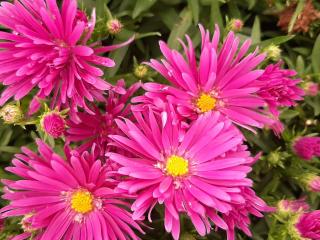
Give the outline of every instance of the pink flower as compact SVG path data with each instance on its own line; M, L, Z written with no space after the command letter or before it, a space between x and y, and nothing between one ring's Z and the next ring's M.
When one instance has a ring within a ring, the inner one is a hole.
M199 63L197 64L196 56L191 39L187 35L188 47L181 40L181 43L184 48L187 59L175 50L171 50L164 42L160 42L160 48L165 58L161 62L153 59L148 64L157 71L173 85L171 86L155 83L148 83L143 86L147 92L144 96L137 97L133 100L143 104L135 107L136 111L142 108L146 105L151 105L153 108L161 110L167 101L177 106L178 112L181 116L193 119L197 118L197 116L210 111L220 112L239 125L251 129L251 127L262 127L273 122L262 109L265 105L265 101L258 96L259 87L256 80L264 73L264 70L257 70L258 65L264 60L265 54L258 54L257 50L251 54L246 54L250 46L250 40L247 40L239 47L239 38L235 36L233 32L229 33L221 47L219 47L220 32L217 25L212 40L210 40L210 34L200 24L200 29L202 37L202 46Z
M293 200L282 200L278 203L279 209L280 211L293 212L300 212L300 211L304 212L309 210L310 206L305 202L305 198L299 198L301 199Z
M314 82L307 82L304 88L305 90L306 95L311 96L316 96L319 92L319 84Z
M305 160L309 160L313 157L319 157L320 155L320 137L303 137L296 139L293 145L293 149L296 154L301 158Z
M301 215L296 225L295 226L299 233L302 238L306 239L315 240L319 240L320 238L320 210L316 210L311 212L305 213Z
M46 133L54 138L58 138L62 136L63 135L66 128L66 123L63 117L59 112L53 112L50 112L43 115L41 121L41 125L45 133Z
M55 0L24 0L11 3L2 1L0 9L0 24L13 31L11 33L0 31L0 46L1 50L0 67L0 81L8 87L1 93L0 106L12 97L16 100L20 100L34 88L38 89L37 95L30 104L30 115L40 108L37 98L42 99L51 96L51 110L56 106L70 108L70 113L73 118L79 106L89 112L93 113L86 104L96 99L101 101L104 90L111 89L111 84L102 79L103 73L97 66L111 67L115 66L114 60L99 55L127 44L132 41L132 38L120 45L101 47L97 43L89 45L87 43L93 31L95 23L95 13L93 13L91 22L87 22L84 13L79 14L76 0L64 0L60 11Z
M235 239L235 233L233 229L236 227L240 229L249 236L252 237L252 233L248 227L251 221L249 217L249 213L253 215L260 218L264 216L259 211L271 212L275 211L275 208L269 207L261 199L256 196L254 191L248 187L242 187L240 193L244 199L244 203L234 204L233 209L228 213L223 216L223 217L229 228L227 231L227 239Z
M80 155L75 151L67 154L67 161L55 153L41 141L37 140L39 155L26 148L22 148L23 154L19 154L12 160L13 166L5 169L21 178L21 180L3 180L5 187L4 199L9 200L10 204L0 210L1 218L16 216L24 216L22 223L26 232L20 235L17 239L27 239L32 233L36 239L62 239L66 240L73 239L86 240L89 235L91 240L112 239L139 239L131 228L142 231L138 224L133 220L130 213L125 209L130 205L123 200L125 195L113 192L116 182L109 177L109 172L97 157L93 147L92 153L86 152Z
M310 191L315 192L320 192L320 177L318 176L312 176L308 181L308 187Z
M270 127L273 131L276 136L280 138L281 134L284 130L284 125L280 120L276 119L270 126Z
M118 117L128 117L130 113L130 104L127 104L128 99L138 90L141 84L139 83L135 83L130 86L123 94L118 94L114 92L109 92L109 95L105 101L105 111L101 112L96 106L95 111L95 115L92 115L85 112L79 113L77 114L81 121L79 124L71 120L67 122L69 127L66 134L67 140L69 142L78 142L82 141L84 143L76 150L80 153L91 148L94 143L97 147L101 157L104 157L106 152L108 152L111 147L107 145L110 143L110 139L108 139L108 134L115 134L119 133L119 132L114 120ZM124 88L126 83L122 80L117 83L117 88Z
M134 219L139 219L148 212L148 218L151 222L151 212L157 203L164 204L165 212L164 224L167 232L171 232L174 239L179 239L180 229L179 215L184 213L189 216L198 233L203 236L209 233L211 229L210 220L214 223L216 227L226 230L231 234L238 225L223 220L224 216L229 216L233 210L237 214L241 214L236 210L247 204L251 205L251 209L245 213L262 211L266 205L259 198L247 198L243 192L242 188L249 188L253 182L247 178L247 173L251 171L250 164L254 161L243 144L243 138L238 129L233 126L230 120L226 120L219 112L212 112L203 114L186 130L182 128L180 122L174 117L174 113L171 108L161 114L154 113L151 109L144 112L135 112L136 124L129 119L115 120L123 135L109 135L119 149L131 153L130 157L115 152L107 154L111 160L119 164L118 173L126 177L118 184L117 191L138 195L132 206ZM250 203L252 199L256 203ZM248 225L248 221L242 224ZM258 207L254 204L258 203Z
M271 112L275 117L279 117L278 107L286 107L295 106L297 100L303 100L302 96L304 95L304 91L296 85L302 80L298 79L290 79L297 74L294 70L289 70L281 69L282 62L280 61L276 64L271 64L267 66L264 72L258 79L258 85L260 85L260 89L257 94L266 101Z

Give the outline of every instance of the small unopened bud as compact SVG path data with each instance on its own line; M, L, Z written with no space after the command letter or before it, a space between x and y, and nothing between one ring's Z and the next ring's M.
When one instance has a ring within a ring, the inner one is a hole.
M287 200L285 199L278 202L277 206L278 212L285 214L286 213L290 214L291 213L303 212L309 210L310 206L306 203L305 198L300 198L302 199L294 200Z
M146 77L148 73L148 69L147 66L143 65L139 65L135 67L134 70L134 75L139 78L144 78Z
M311 173L309 173L299 176L299 180L303 183L308 190L312 192L320 192L320 177L315 174Z
M44 114L41 118L40 123L42 128L45 133L53 137L54 138L58 138L63 135L66 128L66 123L63 116L57 111L51 111L53 112L48 112Z
M30 220L32 219L30 219L33 215L31 212L30 214L26 214L23 218L20 223L22 228L25 231L23 232L27 232L32 233L36 231L37 229L33 227L31 222Z
M21 107L15 104L10 103L6 105L0 110L0 115L3 120L6 124L12 124L21 122L24 118L24 115L22 110Z
M107 23L107 29L110 34L115 35L121 32L121 31L123 27L122 23L117 19L110 19Z
M309 96L316 96L318 94L319 90L319 84L314 82L307 82L304 86L305 94Z
M274 61L278 61L280 58L281 54L281 50L278 46L274 44L270 44L270 45L263 49L263 52L267 54L267 58L268 58Z
M242 30L243 26L244 25L242 20L238 19L231 19L228 26L231 31L238 32Z
M310 137L306 136L304 137L300 137L294 140L292 146L295 153L295 154L304 160L310 160L314 157L320 157L320 137Z

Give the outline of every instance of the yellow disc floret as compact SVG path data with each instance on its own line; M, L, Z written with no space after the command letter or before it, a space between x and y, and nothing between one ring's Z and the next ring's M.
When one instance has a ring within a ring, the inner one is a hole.
M198 99L197 98L196 104L199 110L204 113L210 111L215 108L216 104L216 99L211 96L208 94L202 93Z
M93 210L93 197L90 192L89 192L85 190L79 190L75 192L74 192L71 197L71 208L78 213L84 214L89 212Z
M175 177L182 176L188 173L189 169L189 165L188 160L185 159L181 157L174 155L173 155L167 159L166 168L167 173L170 175Z

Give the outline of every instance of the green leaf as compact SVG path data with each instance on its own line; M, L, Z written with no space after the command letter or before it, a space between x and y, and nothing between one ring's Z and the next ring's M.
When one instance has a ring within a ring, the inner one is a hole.
M168 39L168 43L169 47L174 48L178 48L179 45L178 38L182 38L192 24L192 14L190 9L186 8L180 13L180 20L174 25L172 30L170 34Z
M249 11L251 9L255 6L256 0L247 0L248 6Z
M312 63L312 67L314 72L315 73L319 74L320 72L320 34L319 34L314 44L311 56Z
M254 22L252 29L252 30L251 34L252 44L256 44L260 42L261 40L261 33L260 20L258 16L256 16Z
M294 13L291 18L290 21L288 28L288 32L291 33L292 30L297 19L299 15L302 11L304 9L305 1L306 0L299 0L299 2L296 8Z
M299 112L295 110L287 109L285 110L281 113L280 118L285 120L289 120L299 115Z
M199 20L199 0L188 0L188 4L192 12L193 20L195 24L198 24Z
M211 5L211 9L210 24L210 28L213 29L215 24L218 24L220 28L220 31L223 32L224 28L223 20L220 8L220 4L218 0L212 0Z
M1 133L0 145L3 146L7 146L9 143L12 136L13 132L11 128L5 128Z
M153 6L156 2L156 0L137 0L134 8L132 13L132 17L135 19L137 17L143 12L147 10Z
M305 63L303 58L300 54L297 58L296 63L296 68L297 72L301 75L305 72Z
M232 16L232 18L237 18L241 19L241 14L239 9L235 1L230 1L227 3L228 5L230 16Z
M21 150L20 149L19 147L9 146L0 146L0 152L16 153L17 153Z
M178 13L176 12L174 8L168 8L167 11L161 11L159 14L162 21L167 27L167 28L171 30L176 22L178 21L179 17Z
M261 48L267 47L268 45L272 44L279 45L284 43L294 38L296 36L294 35L286 35L284 36L280 36L276 37L266 40L263 41L259 44ZM256 43L255 45L257 45Z
M116 65L112 68L107 69L106 72L107 76L110 77L114 76L118 71L123 60L128 50L128 47L130 46L125 46L123 47L118 49L110 53L109 56L111 58L115 61ZM115 42L114 44L116 44Z
M317 96L313 98L307 97L305 98L305 102L313 108L314 112L314 116L318 116L320 113L320 95L317 95Z

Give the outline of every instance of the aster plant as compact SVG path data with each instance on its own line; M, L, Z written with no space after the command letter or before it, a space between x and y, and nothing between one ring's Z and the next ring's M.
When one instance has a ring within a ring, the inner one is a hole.
M161 51L165 58L160 61L153 59L147 64L153 68L169 81L173 86L154 83L145 83L144 88L147 92L144 96L136 97L133 101L141 104L136 109L142 108L146 105L150 105L161 111L166 101L176 105L179 114L188 119L195 119L201 114L212 111L220 112L238 125L251 130L274 124L279 114L276 114L278 106L292 106L296 100L302 100L303 90L296 86L299 80L290 80L291 76L295 75L294 71L281 70L278 65L269 65L266 70L257 69L259 65L265 58L265 54L260 54L258 50L248 53L251 41L247 39L241 46L239 38L235 36L233 32L229 33L221 46L219 45L220 35L220 30L217 24L211 40L210 36L210 32L199 24L201 35L201 53L198 63L192 41L188 35L186 37L188 45L181 41L185 53L186 59L178 52L169 48L166 43L159 41ZM265 105L269 105L270 109L265 109ZM269 115L275 115L275 119Z
M13 166L6 169L22 178L16 181L8 180L2 180L5 187L3 198L9 200L10 204L0 210L2 217L23 216L21 223L25 232L15 238L18 239L26 239L33 235L35 239L92 239L96 240L109 239L138 239L131 227L143 232L139 225L131 218L131 214L126 209L128 203L123 200L126 196L120 193L114 193L113 188L117 185L109 176L107 169L98 158L94 146L91 152L85 152L81 154L75 151L67 153L67 160L54 153L51 148L37 139L38 154L26 148L22 149L22 154L16 155L12 162Z
M320 145L319 136L320 99L319 95L320 51L320 25L316 18L301 32L295 28L306 19L305 1L285 1L281 0L245 1L169 0L153 1L129 0L116 1L70 0L15 0L0 2L0 123L0 178L3 186L0 210L0 239L17 240L85 240L174 239L189 240L202 239L235 240L261 239L274 240L319 240ZM320 12L320 5L314 0L308 0L306 6L312 6L312 13ZM276 23L279 17L287 25L282 29Z
M111 58L101 56L102 53L108 52L129 43L132 39L116 46L101 46L97 43L93 44L87 44L94 29L95 23L95 12L93 12L91 20L87 19L84 13L77 9L77 0L64 0L60 10L55 0L42 0L36 1L25 0L12 3L2 1L0 9L0 24L11 30L11 32L1 31L0 35L1 43L0 78L1 83L8 87L1 93L0 106L12 98L19 100L26 96L34 88L38 89L37 93L30 105L29 113L33 113L39 109L38 99L44 99L50 96L51 108L57 107L69 108L72 116L76 114L78 107L84 108L87 112L94 113L88 106L87 102L103 99L103 91L111 89L111 84L102 79L103 72L98 66L111 67L116 64Z
M176 120L171 107L167 106L168 110L160 116L155 115L151 109L143 113L135 112L136 124L128 119L116 121L119 128L123 133L122 135L110 135L110 137L121 150L127 150L132 156L128 156L114 152L107 153L110 158L121 166L118 170L119 174L126 176L126 179L117 185L117 192L137 193L137 197L132 206L134 219L139 219L149 210L149 221L151 221L150 213L156 204L163 204L165 209L164 225L166 230L172 233L173 239L179 239L180 231L180 214L188 214L199 235L204 236L211 231L210 220L218 227L227 231L228 240L234 240L234 231L236 227L251 235L248 225L250 221L248 217L250 213L260 217L262 216L259 211L271 211L261 199L259 199L251 189L252 181L246 177L251 170L250 164L254 161L243 142L243 137L235 127L219 113L208 113L198 118L185 132L180 122Z

